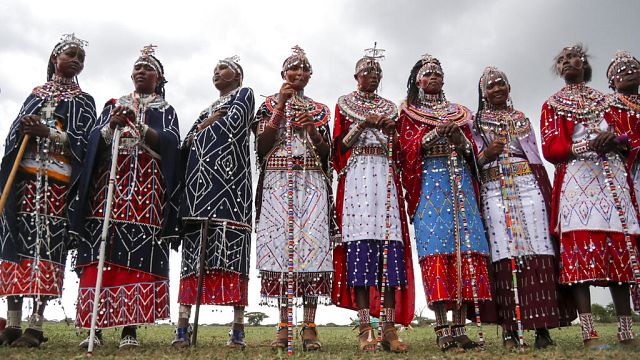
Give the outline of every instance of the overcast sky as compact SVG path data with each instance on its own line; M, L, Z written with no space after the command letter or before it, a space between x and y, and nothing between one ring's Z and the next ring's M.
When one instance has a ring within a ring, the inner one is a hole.
M158 46L156 54L165 67L167 100L177 111L183 136L201 110L218 96L211 82L213 68L219 59L233 55L240 56L245 75L245 85L254 88L256 96L276 93L281 83L280 66L295 44L304 48L315 71L306 91L307 95L334 108L337 97L355 89L353 71L356 60L375 42L386 50L380 94L398 103L405 97L407 78L411 67L425 52L440 58L445 75L445 92L449 100L477 109L477 82L485 66L494 65L505 71L510 80L514 105L529 116L537 131L541 104L563 84L550 70L553 58L562 47L581 42L588 46L594 71L592 87L608 92L605 71L615 51L623 48L640 57L640 44L637 25L640 2L580 0L564 1L433 1L383 0L257 1L111 1L105 2L32 0L28 2L3 1L0 5L0 137L4 138L22 103L32 88L45 82L48 56L61 34L75 32L77 36L89 42L84 72L79 77L81 87L95 98L99 112L107 99L116 98L132 91L131 70L142 46L152 43ZM74 317L77 275L67 270L63 303L67 316ZM249 311L265 311L271 316L266 322L277 322L276 311L257 306L259 283L252 265ZM348 323L355 313L331 308L318 312L318 322ZM230 322L232 311L224 307L208 307L201 316L202 322ZM172 253L172 314L177 317L176 299L179 271L179 254ZM55 303L44 314L49 318L63 318L62 306ZM417 309L426 306L421 284L417 277ZM611 302L605 290L594 292L594 300L605 303ZM0 300L0 316L5 315L6 304Z

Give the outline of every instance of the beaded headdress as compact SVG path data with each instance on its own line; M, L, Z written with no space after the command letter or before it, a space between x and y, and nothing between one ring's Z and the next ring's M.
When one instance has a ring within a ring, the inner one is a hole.
M614 56L607 70L607 77L611 85L613 82L614 76L620 74L625 71L634 71L631 67L635 62L635 71L637 71L640 66L640 61L634 57L627 51L617 51Z
M444 75L442 69L440 62L438 59L429 54L424 54L421 58L422 66L418 72L416 78L416 83L426 74L432 72L436 73L442 76Z
M377 70L381 78L382 72L381 66L379 60L383 60L385 58L384 53L384 49L377 48L377 43L374 43L374 48L369 48L364 50L365 53L363 57L357 61L355 68L355 75L359 74L363 70L372 68Z
M308 59L304 50L297 45L292 48L292 54L283 62L282 71L286 71L291 68L295 66L307 66L309 70L312 74L312 67Z
M239 62L240 60L239 56L235 55L233 55L233 56L222 59L218 61L218 64L223 64L227 66L232 69L232 71L236 74L240 74L240 81L242 84L243 77L243 73L240 68Z
M143 64L151 66L156 72L160 76L164 75L163 69L159 61L154 57L156 45L149 44L151 45L144 46L141 52L141 56L135 61L134 66L139 64Z
M75 36L75 33L67 34L62 35L59 43L55 46L52 53L56 56L60 54L66 50L71 47L77 47L83 50L85 46L88 46L88 42L84 40L80 39Z
M485 68L480 79L480 86L483 98L486 98L486 90L488 86L494 81L498 81L503 80L508 86L509 84L508 78L505 73L496 67L490 66ZM491 80L490 75L493 74L497 75L496 80Z

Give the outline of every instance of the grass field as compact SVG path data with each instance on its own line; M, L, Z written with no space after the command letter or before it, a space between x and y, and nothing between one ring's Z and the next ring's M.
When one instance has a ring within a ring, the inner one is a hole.
M139 328L138 336L143 346L133 350L118 350L119 331L111 330L103 332L106 344L96 350L93 358L108 359L220 359L257 359L286 358L286 353L277 353L272 351L269 346L275 331L272 327L246 327L248 347L243 351L226 349L224 345L227 339L228 328L223 326L201 326L198 338L198 347L184 350L175 350L169 345L174 336L174 328L169 325L160 325ZM627 360L640 358L640 353L614 346L610 351L590 352L583 349L581 339L579 326L551 331L552 336L558 345L547 350L530 350L525 353L509 353L502 348L496 326L485 325L483 328L487 339L487 351L450 355L446 358L473 359L493 359L505 357L516 359L597 359L614 358ZM417 359L440 358L443 354L435 347L433 328L417 328L400 333L403 340L411 346L410 353L398 355L385 353L363 354L356 349L355 332L348 327L326 327L320 326L319 331L320 338L324 345L322 351L315 353L303 353L298 346L294 357L306 359L339 359L400 358ZM76 332L73 327L55 323L45 323L45 334L50 340L38 349L15 349L4 347L0 348L0 359L78 359L85 358L85 352L77 346L84 336ZM616 324L599 324L598 328L603 339L611 344L616 344ZM526 342L533 344L533 332L526 333ZM469 325L470 333L476 337L475 326Z

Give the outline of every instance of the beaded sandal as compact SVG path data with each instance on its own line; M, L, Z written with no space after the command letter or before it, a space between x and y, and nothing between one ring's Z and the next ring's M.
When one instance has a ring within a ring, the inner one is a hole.
M357 337L359 341L359 346L360 350L365 352L374 351L377 349L377 340L373 333L373 329L370 325L366 325L368 326L359 328L359 333Z
M232 348L239 348L243 351L246 346L246 344L244 340L245 335L243 330L237 330L231 329L229 333L229 338L226 344L227 347Z
M280 323L277 332L275 340L271 342L270 346L274 350L286 349L288 345L288 328L286 323Z
M191 337L192 333L191 326L186 327L177 327L175 332L177 337L171 343L172 347L179 349L186 348L191 345Z
M317 330L315 323L304 323L301 333L303 342L302 341L302 345L303 351L316 351L321 349L322 345L318 339Z
M8 327L4 329L4 330L0 335L0 346L6 345L10 345L16 340L22 336L22 329L17 327Z
M140 344L138 340L134 337L130 335L125 335L127 336L122 337L119 344L119 348L122 349L131 349L139 347Z
M43 331L37 330L31 328L27 328L22 335L17 339L11 343L11 347L29 347L27 348L39 347L39 345L49 340L43 336Z
M94 347L97 347L102 346L102 342L103 338L102 337L102 333L100 330L96 330L95 336L94 339ZM90 333L79 345L79 347L86 349L90 348L89 347L90 337Z
M401 341L398 336L395 326L389 326L384 329L383 334L383 339L380 343L385 351L397 353L403 353L408 351L409 346Z
M453 340L450 329L449 325L442 325L434 327L436 335L436 343L442 352L464 352L464 350L458 348L458 344Z

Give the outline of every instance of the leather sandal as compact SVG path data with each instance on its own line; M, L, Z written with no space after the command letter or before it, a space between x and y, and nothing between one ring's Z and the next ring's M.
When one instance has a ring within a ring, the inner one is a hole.
M442 352L448 352L457 353L464 352L464 350L459 348L457 343L453 339L449 325L443 325L434 327L436 335L436 343Z
M481 351L485 349L480 343L471 340L464 332L460 335L453 336L453 340L457 343L459 347L466 351L471 350L476 350ZM459 333L455 330L464 329L466 325L455 325L451 327L454 334Z
M396 330L395 326L387 326L383 331L383 338L381 342L381 345L385 351L396 353L403 353L408 351L409 347L408 345L404 343L400 340Z
M367 325L359 328L359 333L357 336L359 342L359 346L360 350L365 352L374 351L377 349L377 340L372 327L369 325Z
M503 346L508 350L514 350L523 351L528 350L529 346L525 343L521 345L519 342L519 337L517 331L509 330L504 330L502 335L503 339Z
M537 349L542 349L546 348L550 346L554 346L556 345L554 341L552 339L550 333L548 329L536 329L536 335L535 339L534 346Z
M6 327L0 334L0 346L6 345L10 345L16 340L22 336L22 329L18 327Z
M286 349L288 345L288 328L286 323L280 323L277 331L276 338L272 341L270 345L273 351L274 350L279 350Z
M22 335L17 339L11 343L11 347L25 347L30 348L39 347L39 345L49 340L43 336L43 331L37 330L31 328L27 328Z
M302 345L303 351L317 351L321 349L322 345L318 339L317 329L315 323L304 323L301 333L302 337Z

